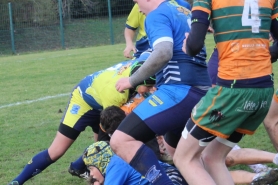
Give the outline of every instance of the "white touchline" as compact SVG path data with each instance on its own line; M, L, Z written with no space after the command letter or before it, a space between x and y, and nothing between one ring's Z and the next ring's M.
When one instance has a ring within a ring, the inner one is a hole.
M52 96L48 96L40 98L35 100L31 100L20 102L13 103L5 105L0 106L0 109L14 106L25 104L30 104L36 102L42 101L50 99L55 98L66 96L67 96L71 93L67 93L63 94L60 94Z

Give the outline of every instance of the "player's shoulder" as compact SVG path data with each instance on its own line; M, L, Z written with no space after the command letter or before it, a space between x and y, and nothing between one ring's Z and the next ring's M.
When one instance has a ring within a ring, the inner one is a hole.
M167 16L171 14L172 14L172 10L177 8L178 7L169 1L163 1L165 2L161 3L159 7L149 13L146 19L148 19L150 17L154 17L162 15L165 16L165 15Z

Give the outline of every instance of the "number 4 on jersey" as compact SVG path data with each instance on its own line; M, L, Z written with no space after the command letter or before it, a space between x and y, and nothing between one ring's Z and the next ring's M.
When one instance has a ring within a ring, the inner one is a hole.
M258 0L245 0L244 5L242 16L242 26L251 26L252 28L252 33L259 33L259 28L261 25L261 19L259 19L259 7ZM249 14L251 14L251 18L249 18ZM251 13L249 13L250 11L251 9Z

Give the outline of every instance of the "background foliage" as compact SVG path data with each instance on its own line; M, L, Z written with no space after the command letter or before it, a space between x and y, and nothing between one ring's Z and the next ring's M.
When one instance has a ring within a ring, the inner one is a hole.
M75 48L95 46L111 44L124 43L124 39L123 32L126 19L134 4L132 0L110 0L111 17L109 17L108 0L61 0L61 9L57 0L14 0L10 1L4 0L0 2L0 55L12 54L12 40L11 34L14 34L15 46L16 54L21 53L48 50L54 50L68 48ZM14 32L10 33L10 24L8 2L11 2L12 11L12 20L14 28ZM61 12L62 17L61 22L59 16Z

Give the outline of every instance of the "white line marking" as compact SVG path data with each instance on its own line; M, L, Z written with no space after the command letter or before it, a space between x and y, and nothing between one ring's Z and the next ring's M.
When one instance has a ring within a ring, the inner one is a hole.
M42 101L55 98L66 96L67 96L71 93L67 93L63 94L60 94L52 96L48 96L40 98L35 100L31 100L20 102L13 103L5 105L0 106L0 109L9 107L16 106L24 104L30 104L36 102Z

